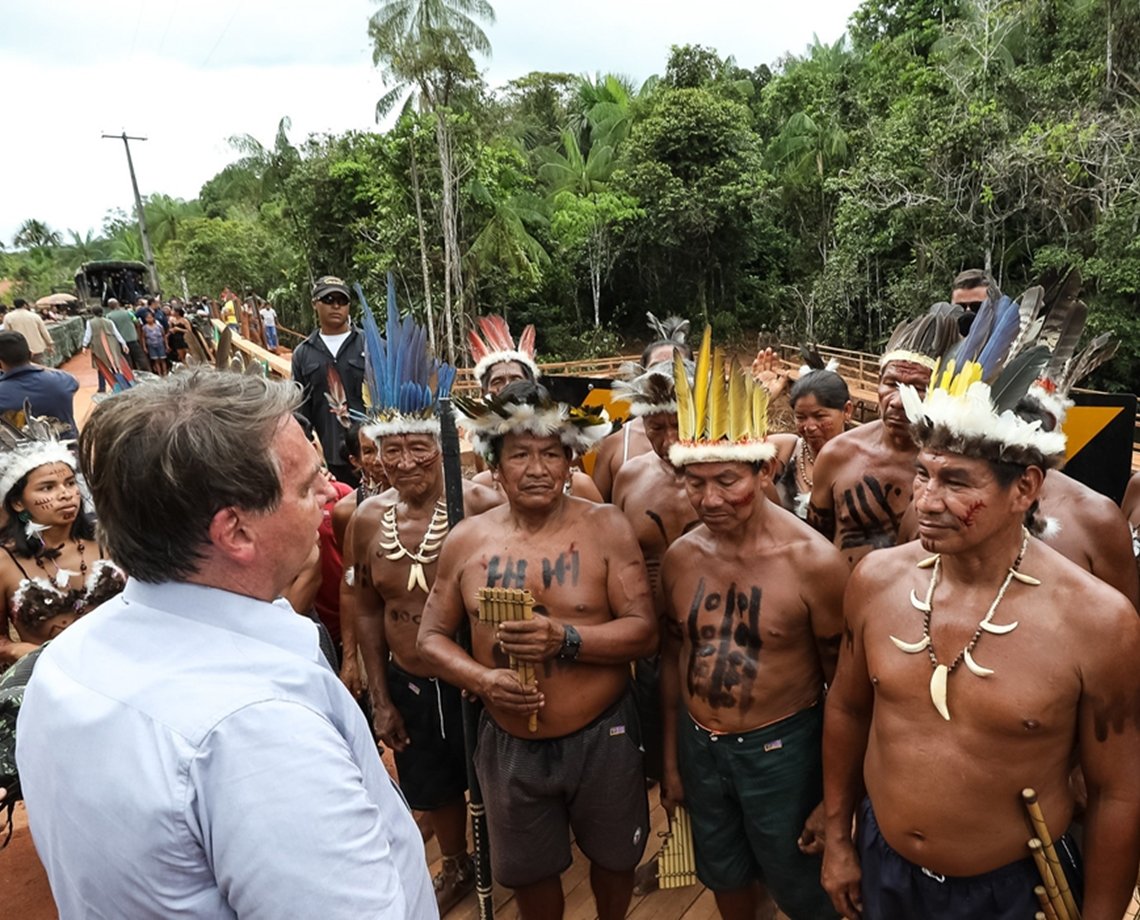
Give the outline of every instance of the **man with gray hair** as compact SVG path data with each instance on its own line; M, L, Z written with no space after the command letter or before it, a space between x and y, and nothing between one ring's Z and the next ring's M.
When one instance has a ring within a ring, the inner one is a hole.
M291 414L300 400L294 386L252 377L200 371L125 392L97 407L80 438L81 463L101 521L108 553L130 576L125 592L47 648L28 687L19 722L17 753L32 832L61 916L208 917L436 918L437 914L418 829L380 762L366 719L321 655L315 626L278 600L308 558L331 490L311 446Z

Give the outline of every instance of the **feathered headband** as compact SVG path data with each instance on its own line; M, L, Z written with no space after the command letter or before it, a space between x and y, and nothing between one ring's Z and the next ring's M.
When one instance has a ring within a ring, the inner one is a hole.
M934 304L927 313L908 322L899 323L887 344L879 363L881 368L894 361L903 361L918 364L932 370L939 364L941 358L960 339L957 318L963 311L961 307L947 303Z
M678 407L678 442L671 446L669 456L674 466L681 467L691 464L713 462L740 462L751 463L773 459L777 448L767 440L768 393L737 361L733 361L726 380L724 352L719 347L713 351L711 344L711 328L706 326L690 386L681 357L675 353L674 375Z
M1028 331L1027 335L1049 348L1050 356L1045 366L1026 394L1026 399L1036 404L1055 421L1055 427L1060 427L1073 403L1067 396L1075 384L1114 356L1120 343L1108 332L1093 339L1079 355L1075 353L1087 319L1087 306L1077 298L1081 284L1080 274L1075 269L1066 273L1061 284L1039 296L1027 307L1023 299L1021 310L1026 315L1022 320Z
M374 440L389 435L423 433L439 435L440 425L436 413L438 398L449 395L455 375L455 369L431 355L426 338L426 331L409 316L401 321L396 306L394 278L389 272L387 290L387 321L383 338L359 283L354 286L363 306L362 321L365 357L365 377L370 404L367 415L360 419L364 433Z
M630 403L630 416L635 417L677 412L678 407L674 377L676 370L675 362L671 360L657 363L645 369L635 364L631 366L631 379L615 382L613 389L616 397ZM687 377L691 377L693 370L692 362L682 362Z
M467 336L472 357L476 362L473 371L476 380L480 382L486 371L496 364L511 361L518 362L529 368L535 380L541 375L535 360L535 328L533 324L525 326L516 345L506 320L497 315L480 316L477 321L483 335L472 329Z
M25 402L22 412L8 413L6 417L0 417L0 501L6 499L16 483L36 468L54 463L64 463L74 470L78 468L76 456L60 436L69 430L66 424L53 418L32 416L29 403Z
M572 406L552 399L544 388L537 387L534 398L522 401L511 395L501 394L480 399L453 397L453 404L458 414L458 424L464 431L478 454L488 461L493 457L492 445L495 440L508 434L531 434L544 437L558 434L563 445L570 449L575 457L585 454L610 432L611 426L605 410Z
M833 357L825 362L816 345L804 343L800 350L804 362L800 367L798 373L800 378L817 371L823 370L833 373L838 373L840 366L839 360Z
M1016 302L1005 296L984 303L966 336L933 375L924 401L911 386L900 386L900 393L918 443L925 448L944 450L961 455L1027 466L1055 467L1063 460L1066 440L1062 431L1047 429L1040 418L1030 419L1018 414L1017 407L1054 354L1055 344L1041 339L1042 325L1037 319L1043 289L1031 288Z
M668 316L663 320L658 318L651 312L647 312L646 317L649 328L658 335L659 340L673 343L679 345L683 345L690 327L689 321L676 316Z

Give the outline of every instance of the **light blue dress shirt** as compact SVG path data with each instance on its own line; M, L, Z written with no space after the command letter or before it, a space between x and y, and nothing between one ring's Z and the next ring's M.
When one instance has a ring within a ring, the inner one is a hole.
M287 608L216 589L181 583L152 585L129 580L124 593L78 621L44 650L29 683L17 726L17 759L34 842L47 871L61 918L273 918L434 920L438 915L419 830L378 757L365 717L321 655L315 625Z

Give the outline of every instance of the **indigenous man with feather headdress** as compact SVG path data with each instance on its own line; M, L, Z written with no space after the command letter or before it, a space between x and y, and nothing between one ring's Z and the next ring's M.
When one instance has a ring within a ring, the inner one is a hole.
M614 485L619 468L633 458L649 452L653 449L644 429L644 420L635 416L626 422L621 429L606 437L597 448L592 474L593 479L603 500L608 501L612 499ZM657 336L642 352L640 366L646 368L665 362L672 362L674 351L679 351L685 359L692 359L692 349L685 341L689 328L689 322L676 316L659 319L652 313L647 313L648 326Z
M1046 473L1064 458L1065 440L1024 397L1050 359L1051 346L1026 334L1017 305L1004 298L978 312L969 333L923 397L908 385L899 391L920 449L913 496L920 542L886 550L854 572L845 597L845 630L836 679L828 695L824 748L827 839L822 880L837 907L846 917L1021 920L1042 908L1033 888L1041 882L1026 844L1032 834L1022 807L1022 789L1033 787L1057 853L1054 875L1081 900L1085 920L1119 919L1129 902L1140 854L1140 682L1135 663L1140 652L1140 619L1123 596L1030 535L1026 526ZM1069 772L1076 759L1088 785L1082 885L1080 858L1068 831L1075 810ZM851 840L852 818L858 819L857 840Z
M496 315L487 315L477 319L482 336L474 329L469 331L468 338L472 358L476 362L472 373L479 384L484 398L496 396L510 383L520 380L537 381L541 375L535 360L535 328L532 324L525 327L516 346L505 319ZM599 502L603 499L589 476L576 469L572 469L567 483L568 494ZM493 470L483 470L473 477L474 482L497 489L497 483Z
M590 448L609 429L605 416L559 403L540 384L518 380L487 401L455 400L463 428L496 472L508 504L462 522L444 544L438 575L420 628L419 649L433 671L483 700L475 764L486 805L493 874L498 883L514 889L523 920L556 920L564 913L560 876L571 864L570 832L591 863L590 880L600 919L623 919L630 901L634 877L648 834L648 812L637 714L629 689L629 662L654 651L657 639L645 566L630 527L615 508L567 496L563 488L572 458ZM534 602L533 618L490 624L480 617L480 593L490 588L529 593ZM471 621L472 654L465 654L452 639L466 617ZM534 671L537 681L524 683L510 663L511 658Z
M767 440L767 393L735 360L725 381L723 352L711 350L711 333L706 329L690 389L679 359L675 371L678 411L678 439L669 450L670 462L682 469L686 495L702 524L671 544L661 566L666 612L661 674L665 759L662 798L668 811L684 803L692 822L698 878L712 890L724 920L754 920L762 883L791 920L821 920L834 915L819 881L819 860L800 849L801 830L822 799L820 748L823 686L832 676L841 633L840 606L847 570L838 551L814 530L765 496L777 447Z
M880 361L878 393L879 419L844 433L826 443L815 459L808 522L837 545L851 567L873 549L892 546L897 542L900 524L910 501L917 450L899 394L899 387L907 384L923 394L939 357L959 340L957 317L961 309L940 303L928 313L896 328Z
M1045 477L1029 525L1031 532L1073 562L1123 593L1135 607L1140 599L1140 577L1134 564L1132 537L1126 516L1111 500L1056 468ZM1018 300L1019 326L1051 349L1050 358L1023 399L1023 410L1040 419L1045 431L1060 431L1072 402L1067 396L1074 385L1114 355L1118 344L1108 332L1096 337L1078 355L1075 351L1087 320L1087 306L1079 300L1070 274L1060 297L1053 298L1041 287L1030 288ZM917 517L913 504L908 510L900 527L900 543L917 538ZM984 323L992 321L995 310L987 301L974 315ZM997 292L993 304L1009 303Z
M455 370L429 355L425 332L409 317L399 320L393 288L389 286L386 337L381 338L370 310L365 305L363 330L372 416L362 429L378 446L380 462L393 488L362 503L351 517L348 536L354 562L356 638L366 669L376 737L393 749L403 793L412 809L426 812L443 856L443 869L433 882L441 915L474 887L474 868L467 852L466 765L459 690L437 678L437 672L420 654L415 644L422 614L436 571L435 565L448 532L439 422L435 415L438 398L449 393ZM464 483L465 513L475 515L502 501L491 489Z

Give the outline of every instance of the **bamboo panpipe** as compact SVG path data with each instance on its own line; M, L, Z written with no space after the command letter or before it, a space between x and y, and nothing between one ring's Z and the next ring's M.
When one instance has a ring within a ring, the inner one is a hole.
M678 806L670 823L670 830L661 836L666 839L658 860L658 876L660 889L668 889L690 886L697 883L691 823L686 810L682 807Z
M1057 915L1048 897L1046 890L1043 885L1039 885L1034 888L1034 893L1038 900L1041 909L1036 915L1045 919L1043 920L1057 920Z
M1059 920L1080 920L1081 915L1069 886L1068 881L1057 854L1034 789L1024 788L1021 795L1032 826L1034 837L1040 841L1041 852L1059 895L1055 900L1053 892L1049 885L1049 880L1042 872L1042 878Z
M493 588L483 587L477 590L478 614L480 621L495 626L505 621L532 620L533 616L534 599L529 590L521 589ZM523 687L534 687L536 683L533 663L518 661L511 655L510 665L516 672ZM537 713L531 713L528 720L528 729L532 732L537 732Z
M1058 920L1075 920L1069 913L1062 898L1051 868L1045 855L1043 844L1039 838L1033 837L1028 841L1028 845L1039 873L1044 883L1048 901L1052 908Z

